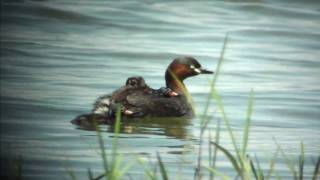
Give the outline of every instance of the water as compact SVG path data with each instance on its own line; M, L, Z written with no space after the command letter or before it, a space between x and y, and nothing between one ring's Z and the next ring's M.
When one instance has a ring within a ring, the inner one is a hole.
M129 76L142 75L150 86L156 88L164 86L164 70L174 57L185 55L191 55L197 58L205 68L215 69L226 32L229 37L224 61L217 85L217 89L222 98L226 111L236 135L240 141L245 117L249 93L253 87L255 94L254 110L248 148L251 156L257 155L263 168L268 169L268 161L276 150L275 139L290 158L296 161L300 152L300 141L304 142L306 155L305 172L306 179L310 178L314 166L311 158L316 159L320 151L320 78L320 3L316 1L205 1L198 2L164 1L125 1L117 2L93 0L89 1L40 1L2 1L1 30L1 175L7 174L16 164L18 157L22 156L22 174L24 179L53 179L70 178L67 172L72 170L78 179L86 179L88 167L97 175L102 172L102 165L99 153L96 133L92 131L82 130L70 124L70 120L80 114L90 112L93 101L100 95L111 92L122 85ZM175 122L157 121L133 123L123 127L119 140L119 150L123 155L125 164L134 163L129 172L131 177L138 179L143 177L143 167L136 162L137 157L151 163L156 161L155 154L159 151L171 178L192 179L199 146L199 120L195 118L190 122ZM192 96L198 111L202 112L206 101L210 76L198 76L187 80L186 84ZM230 163L220 152L217 164L219 170L230 176L235 176ZM284 162L281 155L276 165L276 173L284 179L293 179ZM211 103L209 113L212 118L208 126L214 136L217 119L222 116L216 112L215 104ZM113 134L110 126L102 126L106 150L110 151ZM225 127L222 125L221 144L232 151L232 145ZM207 147L208 131L204 136L203 164L207 164L208 156Z

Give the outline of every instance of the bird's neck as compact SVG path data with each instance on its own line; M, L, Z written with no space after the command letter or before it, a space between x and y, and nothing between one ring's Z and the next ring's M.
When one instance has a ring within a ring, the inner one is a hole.
M187 94L187 90L183 82L184 78L178 74L173 72L174 71L167 70L165 75L166 85L169 88L176 92L180 93Z

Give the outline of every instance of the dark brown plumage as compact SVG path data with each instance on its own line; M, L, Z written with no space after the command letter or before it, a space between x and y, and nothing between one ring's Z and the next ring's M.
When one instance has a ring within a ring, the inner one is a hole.
M189 117L193 115L191 106L187 99L188 93L183 82L186 78L200 74L211 74L214 72L203 69L196 59L192 57L181 57L173 60L171 64L168 67L165 74L166 83L166 87L158 89L153 89L148 86L143 78L138 76L136 77L131 77L127 79L126 84L111 94L99 97L95 103L91 114L83 115L79 116L72 121L72 123L80 125L82 121L95 121L91 119L91 117L98 119L98 123L104 122L107 123L113 122L116 110L120 106L122 114L125 118L150 117Z

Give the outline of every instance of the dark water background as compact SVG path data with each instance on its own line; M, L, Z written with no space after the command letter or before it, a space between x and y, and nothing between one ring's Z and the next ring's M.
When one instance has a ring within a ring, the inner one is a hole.
M143 76L149 85L156 88L164 86L164 70L174 57L185 55L191 55L198 59L205 68L215 69L225 34L229 32L229 39L221 74L217 86L236 135L240 139L245 117L249 91L253 88L255 92L255 103L249 145L249 155L258 155L262 168L268 168L268 161L276 150L274 137L291 159L297 160L300 150L300 141L304 142L306 155L305 176L309 179L314 167L311 158L316 158L320 151L320 1L263 0L259 1L138 1L130 0L118 2L97 0L82 1L52 0L31 1L21 0L1 2L1 174L7 174L15 162L18 156L22 155L23 179L54 179L69 178L66 172L72 168L78 179L86 179L87 168L91 168L97 175L103 170L99 153L96 132L81 130L69 123L77 115L89 112L94 101L100 95L111 92L122 85L129 76L138 75ZM199 121L196 117L190 123L154 122L134 123L123 128L119 141L119 150L124 156L123 162L127 164L133 162L138 158L154 162L156 152L160 152L171 178L192 179L199 145ZM186 84L193 97L198 111L202 112L207 96L210 76L199 76L187 80ZM234 175L230 162L220 153L217 164L220 170L230 176ZM284 179L293 179L281 157L276 166L276 173ZM212 119L209 126L213 133L220 115L216 111L215 105L211 102L210 113ZM106 149L110 150L113 133L109 132L110 126L102 126ZM136 179L143 177L142 167L137 163L130 170L131 176ZM221 133L221 144L231 150L231 142L224 126ZM203 158L206 165L208 153L204 151Z

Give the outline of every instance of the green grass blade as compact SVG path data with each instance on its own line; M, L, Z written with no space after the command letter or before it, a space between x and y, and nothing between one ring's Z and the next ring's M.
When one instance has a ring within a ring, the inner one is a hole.
M99 180L106 176L106 173L104 173L100 175L95 178L92 179L94 180Z
M256 180L260 180L259 177L258 173L256 169L252 160L251 158L250 160L250 165L253 173Z
M221 50L217 66L216 67L215 73L214 73L212 81L211 81L209 86L210 88L210 92L212 92L208 94L208 97L206 103L204 107L204 111L200 122L201 123L201 127L205 127L208 123L208 118L207 120L206 116L208 112L209 106L210 104L211 94L215 87L216 83L217 80L219 76L222 63L224 59L224 56L228 40L228 34L226 34L223 44L222 50Z
M215 74L212 81L212 87L211 85L212 89L210 90L214 90L215 85L219 75L220 74L221 66L225 56L225 53L228 41L228 33L227 33L224 39L222 50L221 50L218 62L216 69Z
M102 160L103 166L105 172L105 176L106 180L108 179L109 168L107 156L104 145L104 143L101 133L100 129L96 124L96 131L98 139L98 141L101 153Z
M120 168L118 168L120 161L121 158L117 153L118 138L120 130L121 118L121 110L119 106L117 108L116 115L116 119L114 127L114 136L112 142L112 162L111 166L110 175L111 177L108 179L117 179L119 173L118 170Z
M278 147L273 157L270 161L270 166L268 172L266 176L266 180L269 180L270 179L273 172L275 163L280 149L278 148L280 147Z
M208 156L209 160L209 167L212 167L213 165L212 149L212 145L209 143L213 140L212 139L211 131L209 131L209 136L208 151L209 155L208 153L209 158ZM212 180L214 177L214 175L210 170L209 175L209 179Z
M253 105L254 93L253 88L250 93L248 106L247 110L245 126L243 137L243 142L242 153L242 157L245 157L248 144L249 132L250 130L251 120Z
M164 165L161 159L159 152L157 152L157 159L159 164L161 175L163 180L168 180L168 178L166 170Z
M158 169L156 165L154 165L152 173L154 178L154 180L157 180L157 171Z
M220 119L218 119L217 124L216 134L215 139L215 141L218 145L220 142ZM218 149L215 145L214 150L214 151L212 163L212 168L214 169L216 165L217 155L218 151L217 151ZM214 175L213 174L212 179L214 179Z
M255 156L256 164L257 162L258 174L258 179L260 180L264 179L264 174L262 169L260 165L260 163L257 157L258 156Z
M114 135L112 143L112 150L113 158L117 157L114 155L116 155L117 147L117 143L120 130L121 118L121 111L119 105L117 108L116 115L116 119L114 127Z
M210 87L210 91L211 93L214 89L216 84L216 82L219 76L222 63L224 59L224 56L228 40L228 34L226 34L223 44L222 50L221 50L217 66L216 67L215 73L214 73L212 81L211 80L209 87ZM208 97L205 106L201 122L201 125L205 124L205 118L207 114L209 108L210 102L210 94L209 92Z
M120 177L126 174L133 165L134 165L132 161L131 163L127 164L119 173L119 177Z
M236 152L237 158L241 162L240 151L236 143L235 137L231 128L231 127L229 119L226 114L224 108L221 98L217 92L218 91L214 90L212 92L212 96L215 100L218 107L222 114L224 122L226 126L230 137L234 148Z
M72 171L74 170L68 169L67 168L67 172L72 180L76 180L77 179L74 172Z
M138 163L143 167L145 174L145 176L147 176L149 180L154 180L158 179L156 177L156 171L154 171L150 170L149 166L148 169L145 165L145 162L142 160L138 158L137 159Z
M281 147L274 138L273 138L281 153L284 158L286 164L289 169L292 173L293 174L293 178L296 180L298 179L296 169L295 171L294 162L293 164L292 160L289 159Z
M120 131L121 117L121 109L118 105L116 113L116 120L114 130L114 132L117 138L118 134L119 136Z
M202 155L202 151L203 135L204 130L201 130L200 138L199 147L198 155L197 160L197 166L195 170L194 177L194 179L201 179L201 167Z
M252 173L253 173L256 180L262 180L264 179L264 175L260 165L260 163L257 157L258 156L255 156L256 166L255 165L252 159L248 156L247 155L247 160L248 158L249 162L250 170L248 170L246 171L249 172L250 172L251 169ZM248 176L246 177L250 177L250 173L245 174ZM246 167L245 165L244 167ZM249 169L248 167L247 169Z
M88 168L87 171L89 180L93 180L94 179L93 176L92 172L90 168Z
M201 173L202 165L201 167L202 161L202 145L204 140L203 135L205 131L205 129L206 129L209 122L208 118L204 123L205 124L201 125L200 130L200 135L199 140L200 138L199 147L197 162L197 166L195 170L194 177L194 179L201 179ZM204 118L206 117L204 116L203 116ZM209 142L211 141L210 139ZM210 147L210 142L209 145Z
M317 180L320 172L319 168L320 170L319 166L320 168L320 156L319 156L317 161L313 175L312 180Z
M301 144L301 153L299 159L299 179L302 180L303 180L304 163L304 145L302 141Z
M247 180L251 179L251 171L252 171L250 163L250 159L247 158L249 157L240 157L242 158L240 162L241 164L240 163L241 167L240 165L241 169L241 172L240 177L243 179Z
M209 142L212 144L225 154L228 159L229 159L237 173L239 174L243 174L241 172L241 168L240 168L236 159L229 151L218 144L214 142Z
M115 179L120 179L121 176L120 173L121 175L120 166L122 160L122 156L121 156L117 154L115 157L113 164L112 174L112 178L111 179L117 180Z
M200 144L198 156L198 160L197 167L195 173L195 179L201 179L201 163L202 157L202 136L209 122L209 120L207 117L208 110L210 105L210 99L211 93L209 93L208 96L207 100L205 104L204 111L200 120L200 126L201 130L200 139ZM225 37L223 45L218 62L214 76L211 82L210 83L210 92L212 92L213 91L220 72L221 65L224 58L224 56L228 39L228 33ZM214 174L210 174L210 177L214 176L212 175Z
M210 167L204 166L206 168L211 172L217 176L224 180L228 180L231 179L231 178L225 175L214 168Z

